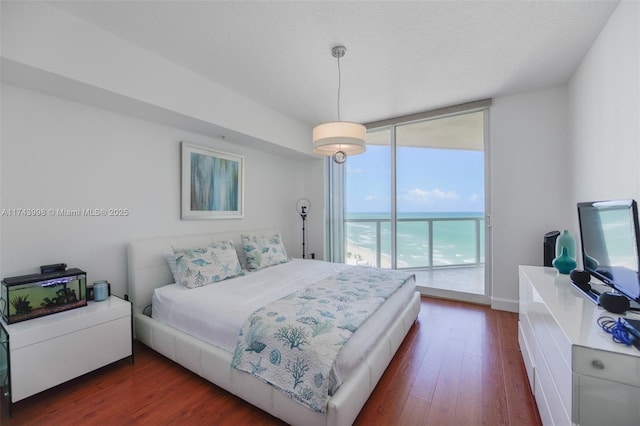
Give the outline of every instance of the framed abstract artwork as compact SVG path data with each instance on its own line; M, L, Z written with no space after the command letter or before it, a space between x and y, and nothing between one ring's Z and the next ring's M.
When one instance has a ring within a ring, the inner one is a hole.
M206 147L182 142L181 168L182 172L181 190L182 194L182 219L218 219L243 218L244 157L219 151Z

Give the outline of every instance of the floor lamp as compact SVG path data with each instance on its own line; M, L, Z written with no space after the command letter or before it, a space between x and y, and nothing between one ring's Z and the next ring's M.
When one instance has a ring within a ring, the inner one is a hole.
M296 203L296 209L302 220L302 258L306 260L306 220L307 216L310 211L311 205L309 200L305 198L300 198Z

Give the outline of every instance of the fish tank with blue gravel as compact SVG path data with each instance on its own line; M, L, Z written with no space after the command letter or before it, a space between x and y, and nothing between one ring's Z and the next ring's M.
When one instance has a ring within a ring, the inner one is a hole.
M9 324L80 307L87 305L86 294L86 273L78 268L72 268L67 270L41 274L36 274L4 278L1 285L0 306L2 318Z

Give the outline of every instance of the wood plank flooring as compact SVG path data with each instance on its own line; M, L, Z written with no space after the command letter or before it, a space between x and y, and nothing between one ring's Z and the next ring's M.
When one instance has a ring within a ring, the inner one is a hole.
M484 306L423 297L419 317L358 417L355 425L540 425L541 421L527 381L517 341L517 314L493 310ZM135 343L135 364L124 360L14 404L12 419L7 419L4 411L0 420L1 425L270 425L282 425L280 421L204 380L141 344ZM52 368L64 359L50 361Z

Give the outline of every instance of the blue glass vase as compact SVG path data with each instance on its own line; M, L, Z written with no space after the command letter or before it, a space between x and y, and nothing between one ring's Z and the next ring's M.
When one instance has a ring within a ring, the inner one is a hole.
M573 258L568 255L568 251L567 247L563 247L560 256L556 257L552 263L555 268L562 274L568 274L576 268L577 264L574 258Z
M556 240L556 246L555 253L556 257L561 256L563 248L567 248L567 255L576 261L576 242L574 238L566 228Z

